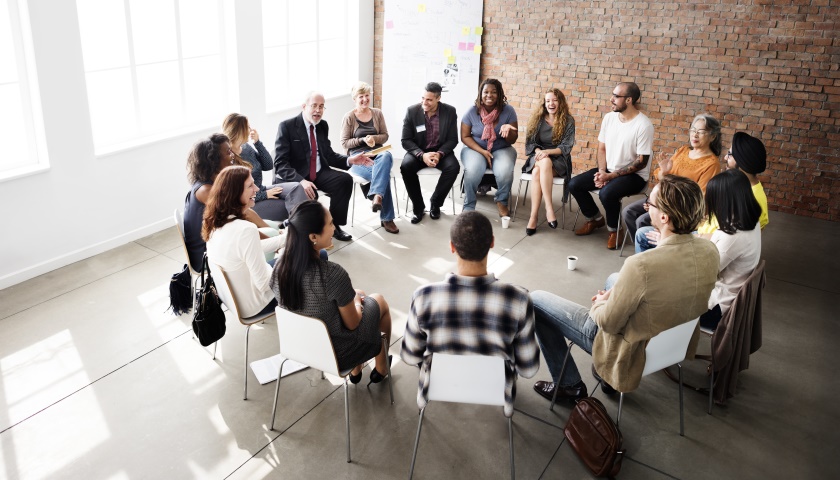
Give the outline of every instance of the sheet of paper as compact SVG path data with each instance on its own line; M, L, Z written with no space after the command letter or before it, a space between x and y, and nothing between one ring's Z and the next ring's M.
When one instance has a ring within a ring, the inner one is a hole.
M267 384L277 380L278 370L284 359L279 353L278 355L260 360L255 361L250 364L252 370L261 385ZM309 367L303 364L290 360L288 360L283 367L283 377L301 370Z

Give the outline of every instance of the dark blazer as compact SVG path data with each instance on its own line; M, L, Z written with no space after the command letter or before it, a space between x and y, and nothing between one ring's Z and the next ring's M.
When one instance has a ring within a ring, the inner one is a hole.
M408 108L404 120L401 140L402 146L407 152L419 158L426 152L426 132L417 132L417 126L425 125L425 115L419 103ZM427 151L440 151L443 157L451 154L458 143L457 117L456 108L443 103L438 103L440 135L438 148Z
M310 155L310 147L309 134L301 113L295 117L286 120L280 123L275 143L275 150L274 167L277 180L288 182L300 182L308 177L310 169L309 161ZM338 153L333 150L329 139L329 128L326 120L320 120L315 129L321 169L335 167L344 170L348 169L347 156Z

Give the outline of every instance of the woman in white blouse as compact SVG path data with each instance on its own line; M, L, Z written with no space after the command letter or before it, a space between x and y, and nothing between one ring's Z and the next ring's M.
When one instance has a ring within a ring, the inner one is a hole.
M720 255L719 276L709 301L709 311L700 317L701 326L711 329L715 329L720 320L727 312L739 290L758 264L761 256L761 230L758 225L761 212L761 208L753 193L749 179L740 170L732 169L719 174L711 179L707 185L705 199L707 216L718 218L719 229L709 239L716 245Z
M262 312L271 310L277 305L273 293L268 285L272 274L272 265L266 261L264 253L265 246L261 241L256 225L244 219L246 212L254 206L256 193L260 190L253 179L249 168L241 166L231 166L223 169L218 175L212 186L204 214L202 236L207 243L207 252L208 260L218 265L225 271L242 316L250 317ZM277 251L282 245L283 236L278 236L264 241L274 241L273 250Z

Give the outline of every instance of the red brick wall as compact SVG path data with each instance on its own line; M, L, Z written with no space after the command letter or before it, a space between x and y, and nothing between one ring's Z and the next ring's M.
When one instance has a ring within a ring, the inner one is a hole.
M840 0L699 0L691 3L524 0L484 0L484 28L481 78L494 77L502 80L509 101L517 110L522 127L547 88L557 86L565 92L577 124L577 144L573 152L575 172L594 167L598 129L613 87L620 81L635 81L642 89L641 107L655 125L655 150L672 151L687 142L689 123L695 114L708 111L722 121L724 148L728 148L733 132L742 130L760 138L768 149L768 169L760 178L766 190L770 209L840 222ZM381 98L382 43L384 0L375 0L375 98ZM517 146L522 154L523 141Z

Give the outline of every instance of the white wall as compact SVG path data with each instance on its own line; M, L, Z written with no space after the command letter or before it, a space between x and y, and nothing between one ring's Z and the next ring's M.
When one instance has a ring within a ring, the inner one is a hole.
M215 127L104 156L94 154L75 1L29 0L29 8L50 167L46 172L6 181L0 181L0 203L3 221L0 231L0 288L6 287L172 226L172 211L181 207L188 188L185 166L188 152L196 141L216 131ZM239 66L239 110L247 115L271 151L279 121L299 113L299 107L270 114L265 113L260 0L236 0L233 20L236 26L236 61ZM373 83L373 0L357 0L358 19L351 15L348 21L360 24L359 67L358 78ZM338 137L341 117L353 107L349 95L328 99L325 119L330 123L333 146L340 152Z

